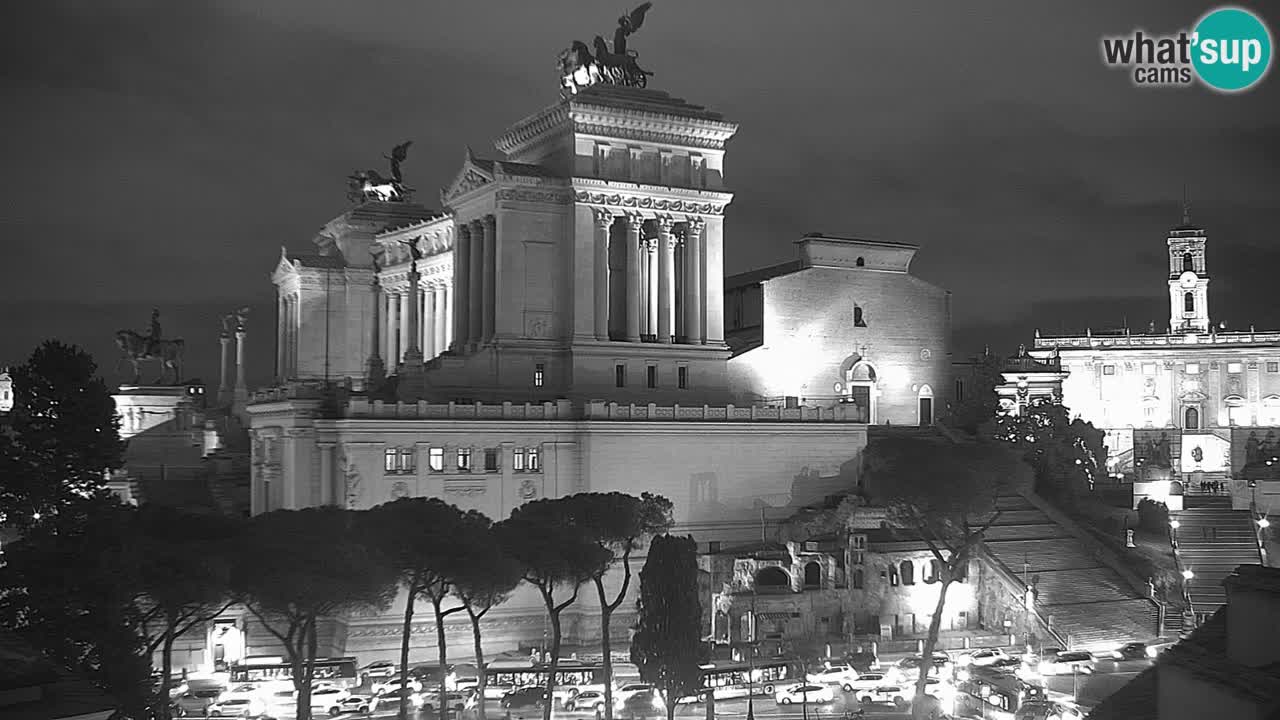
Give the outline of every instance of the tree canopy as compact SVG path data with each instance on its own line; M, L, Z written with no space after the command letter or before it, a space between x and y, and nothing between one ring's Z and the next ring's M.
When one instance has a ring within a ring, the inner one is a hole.
M699 598L696 544L692 538L663 535L654 538L650 545L646 562L640 573L640 595L637 605L639 618L631 649L632 660L637 666L643 681L653 684L661 693L666 704L668 720L673 717L679 698L697 694L701 687L702 636L701 632L702 610Z
M74 501L105 491L106 473L123 465L124 444L119 437L119 422L113 397L103 380L96 375L97 367L91 356L79 348L48 340L37 348L26 362L11 369L15 403L9 417L9 432L0 433L0 523L24 528L57 512Z
M1036 492L1052 496L1057 500L1069 502L1077 495L1090 491L1099 479L1105 476L1108 450L1104 443L1105 433L1079 418L1071 419L1068 409L1059 402L1042 400L1029 404L1021 414L1000 416L993 425L992 434L994 438L1010 445L1022 453L1027 463L1034 469Z

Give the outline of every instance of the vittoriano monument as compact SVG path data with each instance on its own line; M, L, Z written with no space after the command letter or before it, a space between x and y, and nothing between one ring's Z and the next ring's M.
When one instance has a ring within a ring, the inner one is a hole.
M413 191L404 185L400 164L407 159L407 150L413 141L407 141L394 147L390 156L383 155L390 163L391 178L386 178L377 171L372 169L356 172L348 177L349 183L348 198L355 203L371 200L390 202L404 202Z
M153 309L150 326L146 335L127 328L117 331L115 335L116 342L122 353L120 360L131 363L133 371L131 384L137 385L140 378L140 362L153 360L160 362L160 374L153 384L163 385L169 370L172 370L172 384L176 385L181 382L181 366L184 348L184 339L163 339L159 318L159 309Z
M627 49L627 38L640 28L652 3L646 1L630 13L619 18L611 51L602 36L597 35L593 40L594 53L583 41L574 41L570 47L562 52L559 59L562 92L566 97L577 93L580 89L598 84L608 84L644 88L647 84L647 78L653 74L637 65L637 52Z

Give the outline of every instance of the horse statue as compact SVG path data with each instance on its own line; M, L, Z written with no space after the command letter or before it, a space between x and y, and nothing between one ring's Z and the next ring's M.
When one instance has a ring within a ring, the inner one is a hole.
M120 360L129 362L133 368L131 384L138 385L140 378L140 361L159 360L161 373L153 384L164 385L168 369L173 371L173 386L181 383L181 366L184 348L184 340L179 338L171 340L161 339L154 342L134 330L118 330L115 335L116 343L122 353Z
M594 38L594 55L586 43L576 41L559 55L562 93L567 97L576 93L582 88L597 84L606 84L642 88L646 87L648 78L654 74L638 66L636 51L627 48L627 38L639 30L652 3L646 1L630 13L619 18L612 49L601 35Z
M384 177L375 170L367 170L348 175L349 185L349 196L352 201L357 202L364 200L376 200L386 202L398 201L404 199L405 189L398 181Z

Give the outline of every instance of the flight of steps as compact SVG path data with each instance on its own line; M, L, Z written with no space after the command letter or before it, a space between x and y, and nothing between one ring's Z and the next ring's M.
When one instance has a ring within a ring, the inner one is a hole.
M986 545L989 552L1020 578L1025 568L1027 576L1037 589L1037 609L1059 635L1069 639L1074 649L1109 649L1130 641L1147 640L1155 636L1157 629L1153 603L1133 589L1119 574L1096 558L1086 545L1035 507L1022 496L1002 496L997 501L1002 514L986 534Z
M1241 564L1260 564L1260 559L1253 522L1249 510L1232 510L1230 496L1189 494L1184 497L1184 510L1176 515L1180 525L1177 531L1178 546L1177 555L1183 568L1191 570L1194 575L1187 588L1194 611L1201 616L1211 614L1226 603L1226 592L1222 581Z

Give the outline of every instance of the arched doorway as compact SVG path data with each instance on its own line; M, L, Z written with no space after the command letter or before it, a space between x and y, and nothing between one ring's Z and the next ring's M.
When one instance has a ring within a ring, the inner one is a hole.
M931 426L934 422L934 405L933 392L931 388L928 384L923 384L918 391L918 425L922 427Z
M786 588L790 586L790 577L786 571L780 568L771 566L760 569L755 576L755 583L756 587L761 589L768 588Z
M805 565L804 570L804 586L807 588L818 588L821 584L821 568L818 562L812 561Z
M1184 409L1184 423L1183 428L1186 430L1196 430L1200 429L1200 412L1198 408L1194 406L1190 406Z
M874 423L876 419L875 404L878 374L874 365L855 354L846 360L842 368L844 377L845 393L844 402L848 404L856 422Z

